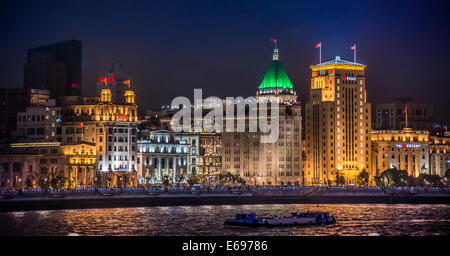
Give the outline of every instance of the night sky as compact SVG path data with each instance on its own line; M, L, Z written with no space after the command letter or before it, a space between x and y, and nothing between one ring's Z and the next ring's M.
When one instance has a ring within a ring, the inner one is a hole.
M137 102L140 108L159 108L161 104L167 105L175 96L193 97L193 88L203 88L204 96L253 96L271 60L272 47L268 38L277 37L282 61L302 102L308 99L310 80L309 65L319 62L319 52L313 45L322 41L322 58L324 62L337 56L352 61L354 56L349 47L356 42L358 62L366 64L367 88L369 101L373 104L393 101L393 97L412 97L416 103L433 103L436 120L450 122L449 79L450 67L449 8L444 1L348 1L344 2L324 1L207 1L42 1L1 0L0 5L0 30L2 37L0 41L0 76L3 80L0 87L23 87L23 65L26 60L26 49L70 39L77 39L83 42L82 92L84 96L94 96L97 78L107 72L112 61L119 60L126 71L131 72L137 93Z

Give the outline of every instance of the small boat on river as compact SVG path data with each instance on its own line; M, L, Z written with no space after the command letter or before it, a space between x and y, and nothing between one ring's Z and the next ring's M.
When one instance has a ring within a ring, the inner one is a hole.
M278 216L258 218L257 219L256 214L252 213L248 214L236 214L235 219L230 219L225 221L224 225L237 226L266 227L283 226L315 225L336 223L336 218L334 215L332 216L327 212L295 212L290 216Z

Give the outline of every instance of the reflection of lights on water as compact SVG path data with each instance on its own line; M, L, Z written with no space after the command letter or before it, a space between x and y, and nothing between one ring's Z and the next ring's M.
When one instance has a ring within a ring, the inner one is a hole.
M11 213L15 218L20 218L24 216L24 212L15 212Z
M79 236L79 234L77 233L68 233L67 236Z
M222 205L221 207L224 209L228 210L233 209L234 209L234 206L232 205Z
M38 213L40 217L47 217L49 215L49 211L37 211L37 213Z

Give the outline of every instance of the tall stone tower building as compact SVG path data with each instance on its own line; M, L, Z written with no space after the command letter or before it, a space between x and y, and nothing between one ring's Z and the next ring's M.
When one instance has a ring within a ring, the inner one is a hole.
M257 91L256 100L258 103L264 99L269 100L274 100L278 102L279 118L279 132L278 141L271 143L261 143L261 132L248 132L248 126L250 119L260 117L252 117L246 114L246 132L222 132L223 147L222 154L222 167L224 172L228 172L239 175L246 180L248 185L299 185L302 183L301 166L301 108L300 104L297 100L297 96L292 84L282 64L279 60L278 49L274 49L273 59Z
M305 146L307 158L305 165L305 184L310 185L324 184L333 185L355 185L355 178L363 169L370 173L370 155L371 141L370 137L371 125L371 105L367 102L364 70L367 65L342 60L338 55L334 60L319 64L310 66L312 72L310 98L305 107Z

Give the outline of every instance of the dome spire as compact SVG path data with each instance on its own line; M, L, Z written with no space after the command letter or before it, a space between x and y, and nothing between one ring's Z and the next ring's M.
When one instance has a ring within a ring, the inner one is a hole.
M279 53L277 48L275 48L273 52L273 60L276 61L279 59Z
M277 39L275 38L271 38L270 41L273 45L274 44L273 58L274 62L276 60L278 60L279 56L277 43Z

